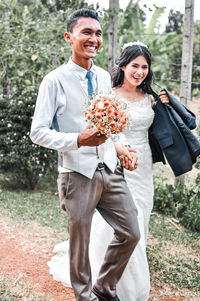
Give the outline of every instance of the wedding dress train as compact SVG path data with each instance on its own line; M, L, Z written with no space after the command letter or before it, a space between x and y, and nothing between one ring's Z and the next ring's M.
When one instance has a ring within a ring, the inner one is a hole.
M150 216L153 205L153 182L152 157L148 139L148 130L154 118L154 114L151 106L152 96L146 95L142 100L129 103L128 110L132 120L130 127L125 131L125 136L130 145L134 147L138 156L138 166L136 170L132 171L124 170L125 178L132 195L138 211L138 220L141 234L141 238L129 261L123 274L117 285L117 294L121 301L147 301L149 296L150 286L150 279L148 263L146 252L146 243L148 232L148 228ZM97 277L99 269L103 260L106 249L113 236L113 230L104 220L97 210L93 217L91 232L89 252L93 284ZM48 263L50 270L50 274L52 274L54 279L62 282L64 286L71 286L70 280L68 251L69 245L68 240L55 245L53 252L57 254L52 257Z

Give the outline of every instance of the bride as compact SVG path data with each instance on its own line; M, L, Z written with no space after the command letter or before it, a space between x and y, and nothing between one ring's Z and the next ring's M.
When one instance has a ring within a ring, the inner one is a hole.
M129 261L123 274L117 285L117 294L121 301L147 301L149 297L150 287L150 277L147 257L146 252L146 245L150 215L153 207L153 181L152 156L148 138L148 130L152 123L154 118L154 112L152 107L155 103L154 101L156 94L151 87L151 83L153 75L151 68L151 55L147 46L139 42L128 43L123 46L122 52L119 58L117 67L113 69L112 76L113 90L122 100L128 103L128 110L132 120L130 127L124 132L125 136L121 135L119 142L115 143L117 151L120 142L124 145L128 144L135 148L138 158L138 166L136 170L132 171L124 169L125 178L127 182L138 210L138 220L141 234L141 238ZM113 236L113 230L104 220L96 210L93 218L91 231L90 246L90 258L93 283L97 277L97 275L105 254L106 248ZM50 271L56 281L60 281L66 286L71 286L70 281L68 247L69 247L68 240L56 245L53 251L56 253L48 263ZM165 92L160 92L160 97L162 102L169 102L168 98ZM120 160L124 167L127 164L126 159L121 157Z

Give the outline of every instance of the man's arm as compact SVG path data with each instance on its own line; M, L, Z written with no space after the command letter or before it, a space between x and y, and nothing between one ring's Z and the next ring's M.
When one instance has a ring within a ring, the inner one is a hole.
M31 128L30 137L33 142L41 146L63 152L73 150L77 150L81 146L97 146L105 142L107 138L106 136L98 136L99 132L95 131L89 126L81 133L70 133L60 132L55 129L51 129L54 118L56 118L56 113L61 105L63 98L63 103L65 103L65 96L63 92L58 90L58 88L53 80L47 79L45 78L42 82L39 91L32 123ZM58 98L61 101L58 104Z
M34 114L31 127L30 136L31 139L34 143L47 148L53 149L59 151L64 151L76 149L78 148L77 141L78 133L66 133L57 131L51 128L54 119L57 111L59 107L58 99L64 100L64 94L62 91L58 91L58 87L56 85L55 81L50 79L44 78L40 86L39 90ZM57 96L59 92L59 97Z

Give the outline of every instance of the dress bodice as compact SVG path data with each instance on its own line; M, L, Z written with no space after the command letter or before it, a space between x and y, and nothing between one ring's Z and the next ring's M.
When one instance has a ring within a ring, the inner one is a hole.
M130 124L124 134L125 135L127 140L132 146L140 144L147 143L148 141L148 130L152 123L154 118L154 112L152 108L152 99L153 99L151 95L146 94L144 98L142 100L133 102L127 102L128 108L127 106L127 111L130 117Z

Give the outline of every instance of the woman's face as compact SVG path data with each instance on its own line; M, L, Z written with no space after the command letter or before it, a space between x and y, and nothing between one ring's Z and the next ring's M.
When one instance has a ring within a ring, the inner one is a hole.
M121 68L124 72L124 84L130 84L134 86L139 86L144 80L148 74L149 70L149 67L147 61L145 57L141 55L135 58L126 65Z

